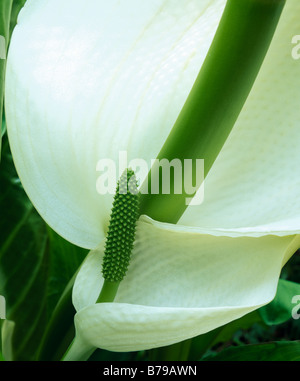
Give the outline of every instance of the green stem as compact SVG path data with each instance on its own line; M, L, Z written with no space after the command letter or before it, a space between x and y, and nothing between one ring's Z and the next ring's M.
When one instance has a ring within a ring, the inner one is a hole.
M269 47L278 23L284 5L286 0L228 0L221 20L214 39L198 76L186 102L176 122L158 156L158 160L166 159L170 162L174 159L180 159L183 167L184 159L204 159L204 177L206 176L228 137L240 113L251 90ZM187 207L186 199L192 197L184 191L184 180L182 177L182 194L174 194L174 176L171 172L171 194L150 194L151 184L151 176L161 179L162 175L157 168L152 168L141 190L141 209L143 213L159 221L171 223L177 223ZM196 171L193 167L192 179L194 185L196 182Z
M93 353L96 349L96 348L89 345L83 341L81 339L79 336L75 336L75 337L68 348L64 355L62 356L61 361L85 361L89 359L89 358Z
M187 100L176 122L158 156L158 161L167 158L170 162L178 157L183 164L185 159L204 159L204 178L207 175L229 135L240 113L251 90L272 40L275 31L286 0L228 0L216 34L205 61ZM160 221L171 223L177 223L187 207L185 198L192 197L184 192L184 184L182 184L183 194L174 194L174 177L171 172L171 183L173 191L170 195L146 193L151 189L151 177L151 171L142 187L141 208L142 213ZM184 342L172 346L153 350L152 355L155 359L162 360L170 358L176 360L181 345L186 346ZM196 338L197 350L195 355L199 359L209 347L220 329L218 329ZM196 174L193 167L192 180L196 183ZM161 174L153 174L161 179Z
M109 303L114 301L120 282L111 282L106 280L105 279L99 296L97 300L97 303Z

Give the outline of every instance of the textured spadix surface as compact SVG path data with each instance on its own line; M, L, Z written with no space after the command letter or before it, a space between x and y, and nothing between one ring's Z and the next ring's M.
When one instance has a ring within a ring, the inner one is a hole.
M73 294L76 316L77 339L73 353L78 355L77 348L87 351L98 346L113 350L136 350L170 344L205 332L233 320L271 300L274 296L281 267L299 246L300 216L299 178L300 142L299 116L300 70L299 62L291 58L292 36L300 32L300 4L298 0L288 0L269 52L241 115L205 182L205 198L203 204L188 208L177 226L157 223L143 216L139 222L137 240L128 276L122 283L115 303L94 304L101 288L101 247L107 226L113 195L99 195L96 190L97 162L103 158L118 159L119 151L127 150L128 160L142 158L148 161L155 158L176 119L200 68L214 35L225 4L225 0L145 1L52 0L48 1L28 0L13 36L8 59L6 97L6 110L10 142L17 169L25 189L39 212L54 229L71 242L91 249L100 248L89 255L76 280Z

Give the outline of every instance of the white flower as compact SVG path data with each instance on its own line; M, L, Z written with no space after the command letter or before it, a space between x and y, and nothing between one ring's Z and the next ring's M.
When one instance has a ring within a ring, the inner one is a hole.
M25 190L44 219L61 235L75 244L92 250L81 268L74 285L73 300L77 313L75 319L77 334L74 346L69 356L83 356L98 347L116 351L131 351L164 346L204 333L239 317L269 302L274 297L281 268L300 245L300 180L299 171L300 149L299 107L300 91L300 62L293 59L291 38L300 31L300 3L296 0L288 0L271 46L251 93L230 136L205 180L205 200L201 205L189 207L177 225L161 223L144 216L139 219L136 243L128 274L120 286L115 302L95 304L101 288L101 256L112 200L112 195L98 195L95 184L97 180L96 163L103 158L117 159L120 151L127 151L129 160L135 158L154 159L178 116L209 48L225 4L224 0L189 0L181 3L177 0L129 1L74 0L28 0L13 36L8 59L6 89L6 110L9 138L16 166Z

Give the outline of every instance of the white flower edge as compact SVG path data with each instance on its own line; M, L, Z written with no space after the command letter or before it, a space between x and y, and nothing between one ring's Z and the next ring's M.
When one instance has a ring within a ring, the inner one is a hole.
M178 232L179 227L163 229L150 220L142 218L139 222L135 247L127 276L121 283L114 303L95 304L102 285L101 268L103 248L90 252L79 272L73 288L73 302L77 312L75 317L76 333L76 343L86 343L88 348L101 348L113 351L131 351L147 349L168 345L205 333L240 317L270 302L275 296L281 268L300 246L300 235L286 236L265 235L260 237L242 236L211 235L185 231L184 227ZM77 355L76 344L68 356Z
M128 160L142 158L148 161L155 158L179 113L204 59L213 37L224 6L225 0L189 1L183 5L175 0L146 2L135 0L128 2L90 0L84 1L54 0L41 3L36 0L28 0L21 14L11 42L7 65L6 90L6 113L10 143L18 173L26 191L40 214L54 230L71 242L89 249L95 249L104 237L113 195L99 195L96 190L97 173L96 166L99 159L108 158L118 161L119 151L127 150ZM300 139L298 103L300 86L299 63L291 57L291 36L299 32L300 20L296 15L300 12L300 3L296 0L288 0L267 56L246 104L229 138L205 181L204 202L198 206L189 207L180 220L181 225L200 227L228 232L237 228L248 232L260 230L265 233L298 233L300 226L300 207L298 171L299 157L298 143ZM138 17L131 16L133 8Z
M9 138L15 162L22 184L36 208L50 226L69 241L89 249L95 249L102 240L108 221L112 200L112 194L98 195L96 187L98 177L97 164L101 159L111 159L118 164L119 151L126 150L129 161L136 158L145 159L150 167L150 160L155 159L178 115L187 97L211 43L225 4L224 0L205 1L189 0L183 4L175 0L155 0L150 2L134 0L124 2L96 0L77 1L69 0L55 0L43 2L28 0L20 16L12 38L8 57L6 81L6 110Z

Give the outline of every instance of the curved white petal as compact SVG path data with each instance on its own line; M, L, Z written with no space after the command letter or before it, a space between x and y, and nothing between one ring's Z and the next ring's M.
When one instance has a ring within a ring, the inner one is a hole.
M234 236L204 234L181 227L169 225L158 226L155 221L143 217L139 220L135 247L127 276L121 283L114 303L95 304L103 282L101 275L102 248L91 252L84 263L75 281L73 292L73 302L77 312L75 319L78 340L92 347L98 347L115 351L133 351L163 346L184 340L204 333L240 317L272 300L276 292L278 278L283 264L300 244L299 236L279 236L265 235L260 237Z
M189 0L182 2L175 0L128 1L104 0L28 0L20 15L11 43L8 60L6 83L6 113L10 143L18 172L25 189L38 211L54 230L73 243L90 249L98 246L106 227L112 200L112 195L98 195L96 183L100 173L96 171L97 162L102 159L118 160L119 151L128 151L128 163L135 158L146 159L150 168L150 160L156 157L179 113L191 88L212 40L224 7L225 0Z
M180 224L199 226L210 228L248 228L261 229L267 231L285 231L289 233L300 232L300 178L299 174L300 154L299 146L300 142L300 61L293 58L292 52L296 45L292 43L293 36L299 34L300 26L300 2L296 0L287 0L283 13L269 51L249 97L230 136L213 166L205 181L203 205L189 207L180 220Z

